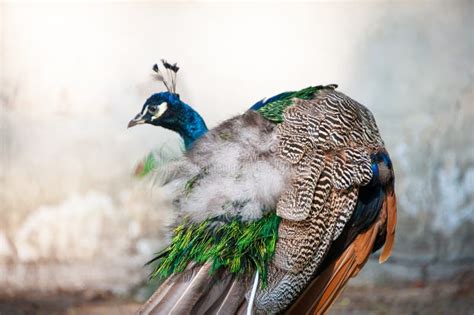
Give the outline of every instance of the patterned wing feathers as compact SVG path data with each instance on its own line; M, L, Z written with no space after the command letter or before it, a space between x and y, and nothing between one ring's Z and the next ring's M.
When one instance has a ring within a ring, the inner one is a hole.
M316 278L312 281L298 298L286 314L325 314L340 294L350 278L355 277L367 261L372 251L377 238L385 228L387 232L394 231L394 220L396 213L396 203L394 193L389 193L386 198L382 207L382 210L377 220L371 227L360 234L354 240L337 259L330 265ZM388 233L384 249L390 250L393 242L388 240L390 237ZM384 253L380 256L383 257Z
M290 217L283 217L279 227L279 236L274 261L277 267L292 272L300 272L309 259L313 254L320 244L318 242L321 238L325 230L329 228L325 219L326 213L321 213L324 209L329 210L325 205L331 191L331 187L332 167L325 167L318 178L316 186L311 192L311 202L307 203L310 207L306 216L299 220L295 220ZM277 214L281 216L278 206ZM283 195L281 200L286 201Z
M294 172L288 190L282 196L277 205L277 214L284 218L280 224L273 269L276 276L270 281L268 289L262 292L259 303L263 306L270 300L280 298L280 306L287 305L298 295L312 278L317 268L324 258L331 244L341 233L352 214L357 202L359 186L369 183L373 175L370 154L384 146L372 115L366 108L343 94L330 89L323 89L307 100L295 99L293 105L284 110L282 123L278 126L279 150L280 157L294 165ZM339 263L353 265L349 260ZM346 275L342 275L340 279L345 279Z
M322 164L320 162L323 157L322 151L315 150L304 155L295 168L295 174L292 179L288 189L280 198L277 205L277 214L283 218L296 221L302 220L308 217L313 201L313 196L317 182L321 173Z
M353 186L363 185L369 182L372 176L370 153L371 149L382 147L383 143L380 137L371 113L364 107L343 94L330 89L325 89L316 94L312 100L295 99L293 106L287 107L284 111L284 120L278 127L279 146L278 151L281 158L295 165L295 173L288 190L279 201L277 207L277 213L284 218L291 220L304 220L309 214L309 210L314 200L313 196L317 190L316 186L324 164L331 163L333 177L332 182L333 187L343 190Z

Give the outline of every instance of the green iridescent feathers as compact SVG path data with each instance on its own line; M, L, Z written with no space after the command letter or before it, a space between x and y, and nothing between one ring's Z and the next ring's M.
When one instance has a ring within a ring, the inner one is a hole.
M155 169L156 165L156 159L153 153L151 151L136 167L134 173L136 177L144 177L150 173Z
M309 87L298 91L286 93L282 97L263 106L257 110L262 116L271 121L275 123L281 123L283 120L283 113L284 109L293 104L292 100L295 98L307 100L312 98L314 94L321 90L327 88L334 89L338 86L335 85L319 86Z
M225 268L232 273L241 275L258 270L262 277L262 282L265 286L268 270L268 264L274 255L276 242L278 237L278 226L281 219L273 212L256 221L243 222L237 217L226 219L222 222L215 218L198 223L187 221L181 224L175 229L171 244L157 255L150 263L156 264L150 277L167 277L172 274L182 272L191 261L201 264L208 261L212 263L211 273L221 268Z

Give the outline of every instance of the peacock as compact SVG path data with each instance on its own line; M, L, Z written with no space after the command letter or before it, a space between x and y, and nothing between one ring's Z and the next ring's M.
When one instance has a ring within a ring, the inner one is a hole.
M173 201L176 219L172 226L172 242L150 261L154 268L151 276L166 279L137 313L144 314L241 314L258 313L319 314L327 312L351 277L356 276L372 253L382 248L379 260L381 264L387 260L393 247L396 222L396 203L393 166L372 114L367 108L337 90L337 84L312 86L297 91L285 92L256 103L245 112L209 129L201 116L176 93L177 65L162 61L163 66L154 65L153 69L158 79L164 83L167 91L154 94L147 99L141 110L128 125L149 124L163 127L178 133L184 141L184 154L158 167L154 174Z

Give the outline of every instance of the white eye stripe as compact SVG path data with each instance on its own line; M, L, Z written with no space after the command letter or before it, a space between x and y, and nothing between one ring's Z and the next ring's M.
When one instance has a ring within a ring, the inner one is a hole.
M164 102L160 104L158 108L158 112L156 114L155 113L151 119L152 120L154 120L158 118L163 115L163 114L168 108L168 104L165 102Z

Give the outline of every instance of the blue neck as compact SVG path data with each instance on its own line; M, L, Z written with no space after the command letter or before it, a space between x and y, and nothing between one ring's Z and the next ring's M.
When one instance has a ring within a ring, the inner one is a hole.
M196 140L205 134L208 130L208 129L202 117L195 111L191 109L193 111L189 115L182 131L178 131L181 137L183 138L186 150L190 149L195 140Z
M208 130L208 129L202 117L192 108L188 105L181 101L178 112L174 117L176 117L177 121L169 122L162 122L163 127L170 129L176 132L181 136L184 141L185 147L186 150L190 149L195 140L196 140L205 134Z

